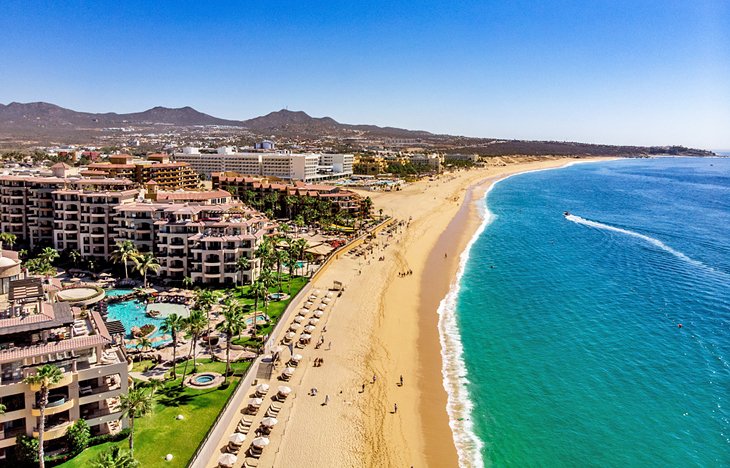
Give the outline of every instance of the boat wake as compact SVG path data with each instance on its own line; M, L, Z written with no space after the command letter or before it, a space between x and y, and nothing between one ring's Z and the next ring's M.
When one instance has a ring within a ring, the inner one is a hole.
M598 229L619 233L640 239L662 250L671 254L677 258L683 261L701 269L706 270L725 277L730 276L724 272L718 270L698 260L694 259L679 251L667 245L658 239L633 231L595 221L589 220L566 212L565 219L575 223Z

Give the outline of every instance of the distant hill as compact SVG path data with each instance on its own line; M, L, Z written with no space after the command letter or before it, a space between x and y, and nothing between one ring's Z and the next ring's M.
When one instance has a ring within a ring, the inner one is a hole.
M650 155L663 154L686 155L713 155L711 152L678 146L668 147L642 147L588 144L571 142L504 140L435 134L425 131L367 125L342 124L329 117L315 118L302 111L280 110L244 121L221 119L198 111L190 107L175 108L155 107L142 112L124 114L79 112L44 102L22 103L13 102L7 105L0 104L0 141L29 145L39 141L88 142L111 134L108 128L131 127L141 130L150 128L153 133L162 127L231 126L234 134L246 130L260 136L273 136L288 139L334 139L344 144L357 146L360 142L375 141L447 152L478 153L484 155Z
M23 103L13 102L7 105L0 104L0 125L3 129L23 132L34 131L51 131L67 129L79 129L113 127L134 124L187 126L200 125L213 125L242 126L242 122L217 118L200 112L190 107L175 108L157 107L142 112L125 114L109 113L95 113L79 112L45 102Z

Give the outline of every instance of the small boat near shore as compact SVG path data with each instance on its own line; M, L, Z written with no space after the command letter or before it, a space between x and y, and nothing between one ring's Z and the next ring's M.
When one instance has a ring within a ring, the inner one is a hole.
M563 215L565 216L563 217L567 217L571 215L572 214L568 211L564 211Z

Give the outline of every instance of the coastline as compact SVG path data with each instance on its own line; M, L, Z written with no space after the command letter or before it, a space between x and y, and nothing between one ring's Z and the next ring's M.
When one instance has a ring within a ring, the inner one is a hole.
M485 221L482 215L484 194L494 183L508 176L527 171L560 167L578 161L574 158L536 158L497 158L486 168L443 175L434 181L423 180L409 185L402 191L389 193L366 193L373 198L375 210L410 223L387 238L380 236L373 242L375 248L368 259L346 255L336 261L317 281L316 287L328 287L334 279L346 284L346 291L334 306L335 312L327 323L327 337L332 340L331 350L324 353L327 363L324 371L308 369L301 379L302 388L317 387L320 392L336 396L326 410L311 398L299 394L288 419L282 441L275 457L275 464L311 466L458 466L459 460L452 430L453 420L446 411L448 399L442 368L441 322L438 311L444 299L454 287L468 245ZM405 381L402 387L397 384L401 375Z

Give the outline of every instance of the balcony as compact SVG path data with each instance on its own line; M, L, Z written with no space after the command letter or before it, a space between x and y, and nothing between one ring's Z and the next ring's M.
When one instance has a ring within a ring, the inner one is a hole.
M60 423L50 427L46 424L44 435L44 440L51 440L59 438L65 436L69 426L72 424L70 421L64 421ZM38 429L34 428L32 433L33 437L38 438L39 434Z
M55 399L51 396L45 410L45 414L48 416L56 414L61 413L68 410L74 406L74 401L65 396L60 396ZM40 416L40 409L34 406L31 410L31 414L34 416Z

